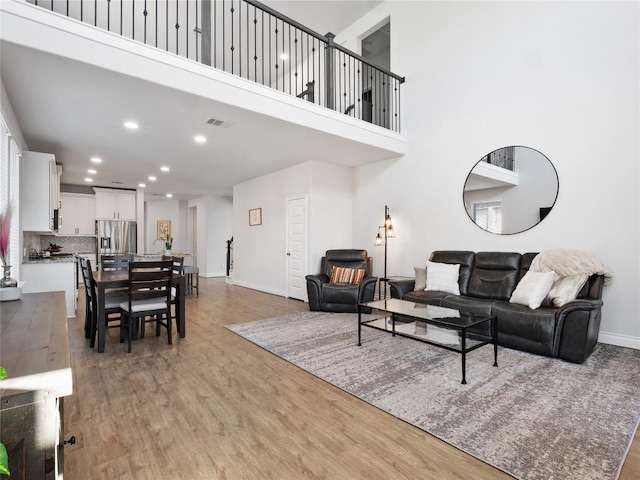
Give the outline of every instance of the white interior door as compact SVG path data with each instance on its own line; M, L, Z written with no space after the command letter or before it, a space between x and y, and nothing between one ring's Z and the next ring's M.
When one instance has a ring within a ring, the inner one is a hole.
M307 301L306 282L305 278L306 272L306 241L307 219L306 197L289 199L287 203L287 297Z

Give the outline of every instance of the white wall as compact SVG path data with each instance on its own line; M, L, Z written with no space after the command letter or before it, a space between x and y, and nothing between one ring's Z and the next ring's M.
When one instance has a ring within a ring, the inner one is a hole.
M28 151L29 149L23 136L22 131L16 117L10 100L4 86L3 82L0 79L0 110L3 118L7 125L12 137L16 142L21 152Z
M153 201L147 200L145 203L145 236L146 240L145 253L152 253L159 252L164 250L164 241L160 240L156 241L157 235L157 220L167 220L171 221L171 235L174 239L172 246L172 251L181 252L186 252L186 211L182 212L186 207L186 202L182 202L173 200L157 200ZM181 203L185 204L183 209L181 209Z
M197 252L192 252L187 244L188 235L185 230L185 250L197 255L193 264L199 266L200 276L209 277L226 276L226 243L233 235L233 224L232 220L233 202L231 198L212 195L206 195L189 201L184 211L184 218L188 218L188 208L196 208L196 234Z
M612 269L616 278L605 290L600 340L640 348L640 322L637 295L640 290L639 129L639 3L629 2L386 2L353 25L339 39L347 39L346 48L357 48L357 37L387 16L391 17L392 70L408 79L402 88L403 122L410 143L406 157L356 169L354 181L354 243L368 243L386 204L392 208L397 237L389 247L389 274L412 274L414 265L423 265L431 250L456 249L528 252L559 248L579 249L596 255ZM551 213L539 226L518 235L494 235L477 228L466 215L461 194L468 171L485 153L506 145L526 145L541 151L555 164L559 178L559 196Z
M212 196L207 196L206 211L207 222L206 237L207 262L205 265L206 276L226 276L226 241L232 237L233 233L233 200L229 197ZM203 271L202 265L199 270Z
M327 163L312 161L312 186L309 201L309 218L308 273L320 273L320 262L327 249L353 248L353 213L352 205L353 171L354 169ZM368 248L365 246L360 246L356 248Z
M323 162L309 161L296 166L234 186L234 284L280 295L286 295L286 203L289 198L305 196L307 200L307 256L306 273L319 273L321 258L328 248L353 248L352 181L353 169ZM262 226L248 226L248 210L262 207Z
M233 191L234 272L234 284L281 295L286 295L285 261L286 251L285 233L286 227L286 202L287 198L309 195L311 188L312 165L309 161L296 166L234 186ZM249 209L262 208L262 225L249 226L248 215Z

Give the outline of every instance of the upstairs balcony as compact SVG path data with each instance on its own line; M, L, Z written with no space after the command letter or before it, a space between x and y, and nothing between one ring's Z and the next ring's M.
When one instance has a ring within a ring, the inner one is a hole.
M376 65L335 43L333 34L322 35L254 0L27 0L31 4L116 34L154 47L271 88L305 101L384 128L397 133L401 132L401 88L404 78Z

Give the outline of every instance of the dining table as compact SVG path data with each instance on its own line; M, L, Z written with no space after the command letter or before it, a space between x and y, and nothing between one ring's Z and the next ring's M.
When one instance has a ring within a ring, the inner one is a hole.
M98 270L93 273L93 279L96 288L97 318L101 319L105 318L105 292L109 289L128 287L129 275L127 270L116 270L110 271ZM172 286L176 288L176 296L175 311L177 328L180 338L185 338L186 331L185 316L186 275L179 275L174 273L172 277ZM106 322L102 321L98 321L98 353L104 352L106 341Z

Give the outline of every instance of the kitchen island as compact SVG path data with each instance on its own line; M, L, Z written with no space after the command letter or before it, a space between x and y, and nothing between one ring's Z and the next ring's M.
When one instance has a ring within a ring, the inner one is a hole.
M25 259L22 264L21 279L25 281L23 288L23 293L33 293L63 291L65 293L66 317L75 317L77 280L76 279L76 258L72 255L58 256L42 257L34 259Z
M73 390L68 331L64 296L62 292L23 294L21 300L0 303L0 364L6 368L8 376L2 383L0 414L2 419L1 440L8 450L11 479L50 478L62 479L63 467L63 397L71 395Z

